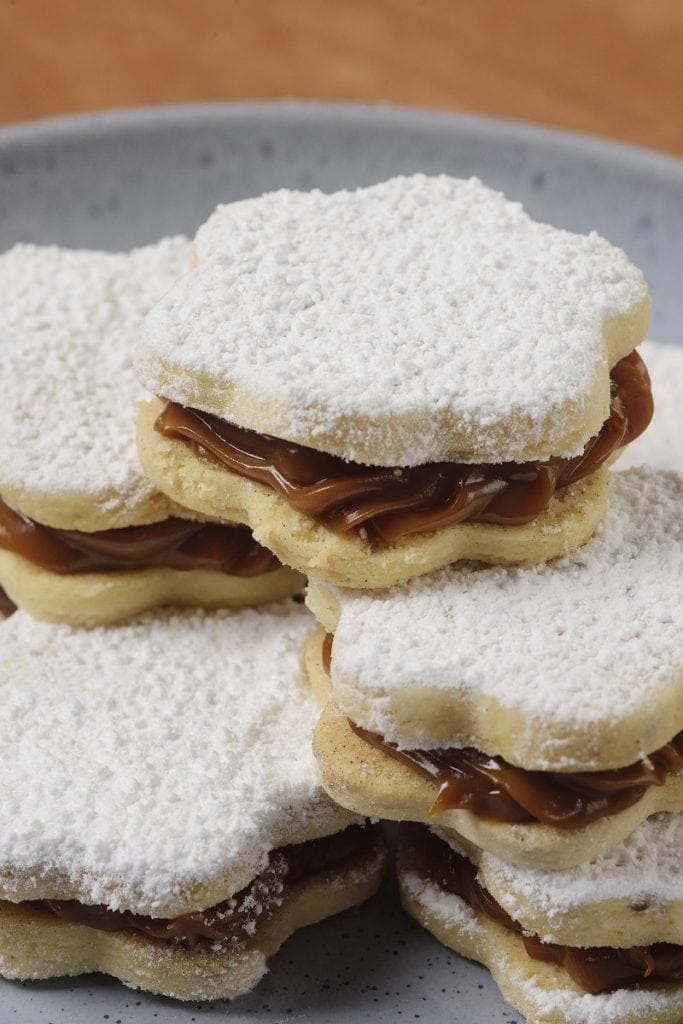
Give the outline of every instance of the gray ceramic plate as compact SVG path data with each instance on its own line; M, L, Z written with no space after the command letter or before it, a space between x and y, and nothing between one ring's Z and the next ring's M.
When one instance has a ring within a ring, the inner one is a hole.
M420 171L479 177L523 202L533 216L579 232L594 228L625 249L648 276L654 300L653 334L660 340L678 342L683 301L679 282L683 260L683 163L643 151L524 125L398 109L288 103L217 105L153 109L42 122L0 130L0 251L18 240L115 249L151 241L169 232L192 232L216 204L283 186L332 189L375 182L394 174ZM228 1006L182 1006L131 992L102 977L25 985L0 983L0 1021L87 1024L107 1020L112 1024L145 1024L220 1020L333 1024L422 1020L426 1024L513 1024L520 1019L503 1003L484 971L451 955L399 912L390 889L370 905L295 935L273 961L271 971L255 993Z

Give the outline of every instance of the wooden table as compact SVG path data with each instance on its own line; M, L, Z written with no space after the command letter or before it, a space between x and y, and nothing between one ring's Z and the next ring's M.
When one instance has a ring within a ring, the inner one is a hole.
M0 122L110 107L181 101L290 96L396 102L444 109L473 111L542 122L625 140L683 155L683 0L0 0Z

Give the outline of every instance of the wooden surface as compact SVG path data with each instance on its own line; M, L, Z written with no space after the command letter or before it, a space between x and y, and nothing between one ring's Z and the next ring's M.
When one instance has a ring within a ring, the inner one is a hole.
M180 101L291 96L392 102L478 112L542 122L625 140L683 155L683 0L0 0L0 123L109 107Z

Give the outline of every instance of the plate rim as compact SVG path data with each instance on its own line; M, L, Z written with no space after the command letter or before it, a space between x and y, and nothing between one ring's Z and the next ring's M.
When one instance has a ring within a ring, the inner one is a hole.
M49 140L81 137L85 134L103 135L126 130L141 130L160 125L187 125L197 121L221 123L265 120L276 117L285 121L313 124L322 118L348 124L383 123L384 128L449 129L485 139L550 145L558 149L589 157L672 179L683 187L683 158L634 144L534 122L467 112L446 111L380 102L317 101L292 99L174 103L117 108L35 119L0 126L0 149L14 145L39 144Z

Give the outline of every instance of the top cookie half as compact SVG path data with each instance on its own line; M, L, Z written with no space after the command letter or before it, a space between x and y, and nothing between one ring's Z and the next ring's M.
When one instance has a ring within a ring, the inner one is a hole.
M92 531L156 522L167 518L173 509L165 496L155 489L140 467L135 440L136 405L145 396L132 370L132 353L142 317L190 264L190 242L178 236L125 254L65 249L54 246L19 245L0 255L0 352L3 392L0 408L0 495L18 512L52 528Z
M300 193L286 190L219 208L197 234L194 266L147 316L139 363L143 384L156 394L250 428L367 465L408 467L438 461L477 463L521 462L577 454L609 416L611 368L640 342L647 329L649 302L645 279L622 252L594 233L584 237L534 222L521 207L478 181L416 175L353 191Z

